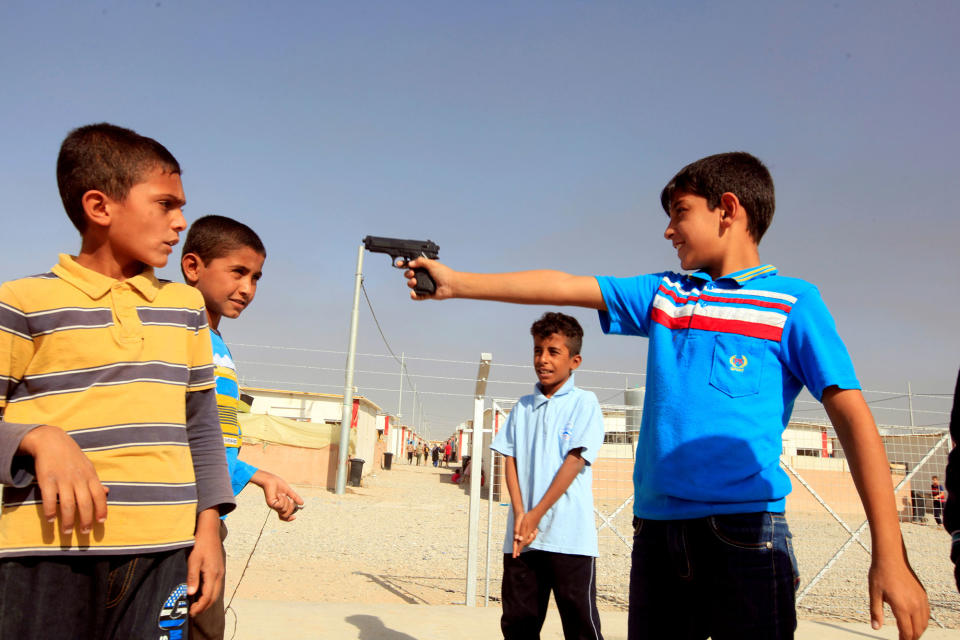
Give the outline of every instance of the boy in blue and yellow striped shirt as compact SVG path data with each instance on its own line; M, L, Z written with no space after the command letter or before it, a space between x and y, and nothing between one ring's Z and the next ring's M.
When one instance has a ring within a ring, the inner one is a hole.
M266 256L265 248L257 234L245 224L224 216L208 215L195 220L182 247L181 270L187 283L196 288L203 295L212 343L215 372L218 410L233 493L237 496L249 482L262 488L267 505L284 521L294 521L296 510L304 504L302 498L279 476L253 466L239 459L241 433L237 415L240 398L238 377L232 355L218 331L222 317L237 318L254 299ZM222 595L206 611L192 619L191 636L197 640L220 640L224 637L225 616ZM226 539L227 527L221 520L220 531L221 540Z

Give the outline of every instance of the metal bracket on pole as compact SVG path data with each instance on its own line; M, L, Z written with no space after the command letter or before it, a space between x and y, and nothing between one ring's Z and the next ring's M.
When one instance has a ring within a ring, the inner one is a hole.
M362 282L362 270L365 246L361 244L359 248L355 278L355 286L350 328L349 341L345 371L345 382L340 432L339 453L335 491L337 495L345 493L348 456L349 454L348 445L353 412L353 394L354 390L353 381L358 321L359 300Z
M483 429L483 406L492 358L490 353L482 353L478 370L475 391L473 428L471 433L470 488L467 566L466 597L466 606L475 608L477 593L477 570L479 535L479 519L481 495Z

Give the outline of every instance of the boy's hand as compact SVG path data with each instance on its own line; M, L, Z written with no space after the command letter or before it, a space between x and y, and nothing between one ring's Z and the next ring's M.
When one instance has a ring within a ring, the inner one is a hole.
M438 261L423 257L419 257L409 262L408 269L404 274L408 281L408 285L411 289L411 298L415 300L435 299L440 300L451 298L454 294L453 283L455 272ZM413 269L418 267L426 269L435 283L436 289L432 295L419 295L412 290L417 285Z
M927 627L930 614L926 592L906 562L896 563L901 566L889 566L874 558L868 575L872 628L879 629L883 623L883 602L887 602L890 606L897 623L900 640L914 640L920 637Z
M43 425L28 432L21 441L18 452L33 457L37 483L41 493L43 515L49 523L56 519L58 499L62 533L69 535L73 532L74 525L78 522L80 534L89 534L94 522L103 523L107 517L107 495L110 490L102 485L93 465L74 440L63 430L55 426Z
M195 616L205 610L215 601L222 591L225 571L222 552L222 545L219 533L220 521L217 509L211 508L198 513L194 547L188 556L187 569L187 595L194 596L200 590L200 595L191 605L189 610L190 616Z
M538 531L534 525L532 533L523 533L525 527L524 523L529 521L529 514L521 512L515 514L513 552L512 557L517 558L521 553L524 547L528 546L535 539ZM539 516L535 519L539 522Z
M514 559L518 557L523 547L522 542L522 538L520 535L520 529L521 523L525 515L525 513L521 511L515 511L514 516L515 521L513 535L513 552L512 556Z
M280 520L289 522L296 519L295 512L304 505L304 501L290 486L286 481L274 474L258 469L251 478L251 482L261 487L264 493L265 500L268 506L276 511Z
M514 540L515 553L514 557L516 557L522 549L533 542L538 534L538 525L542 516L535 508L524 514L521 519L515 523Z

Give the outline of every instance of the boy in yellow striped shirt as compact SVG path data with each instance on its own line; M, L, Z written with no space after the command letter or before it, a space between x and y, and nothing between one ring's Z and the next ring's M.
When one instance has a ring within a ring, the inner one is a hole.
M5 486L0 524L0 637L185 638L187 613L202 612L222 589L223 564L219 541L219 516L234 508L217 414L209 333L201 295L189 286L158 280L152 270L164 266L186 224L182 211L185 201L178 162L159 142L106 123L77 128L64 139L57 165L58 185L67 214L83 238L78 256L62 255L50 272L4 283L0 292L0 481Z

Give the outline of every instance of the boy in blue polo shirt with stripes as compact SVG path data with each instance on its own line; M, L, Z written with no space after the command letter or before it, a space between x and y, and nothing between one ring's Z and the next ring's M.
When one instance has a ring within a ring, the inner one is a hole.
M604 423L596 395L575 387L573 373L580 365L583 330L574 317L550 311L532 325L534 365L538 381L534 393L520 398L490 448L505 456L505 478L512 505L505 532L501 627L506 640L538 638L546 616L550 593L554 593L566 640L600 640L600 619L596 604L595 559L598 555L597 531L594 524L591 466L604 439Z
M872 626L882 626L884 601L891 605L902 639L918 638L928 625L929 609L925 592L910 568L900 531L886 454L848 355L816 287L804 281L778 275L774 266L760 263L758 245L773 216L775 200L772 179L764 164L746 152L708 156L685 167L664 187L660 201L670 220L663 235L676 248L684 274L669 272L626 278L575 276L554 270L491 274L460 273L422 257L409 265L428 269L437 286L432 299L469 298L528 304L572 305L598 309L603 331L649 338L645 402L635 467L635 531L631 572L629 638L793 638L796 622L794 594L798 579L784 509L791 482L779 465L782 434L803 385L824 404L844 449L870 524L873 554L868 579ZM413 271L406 271L410 288L414 286Z

